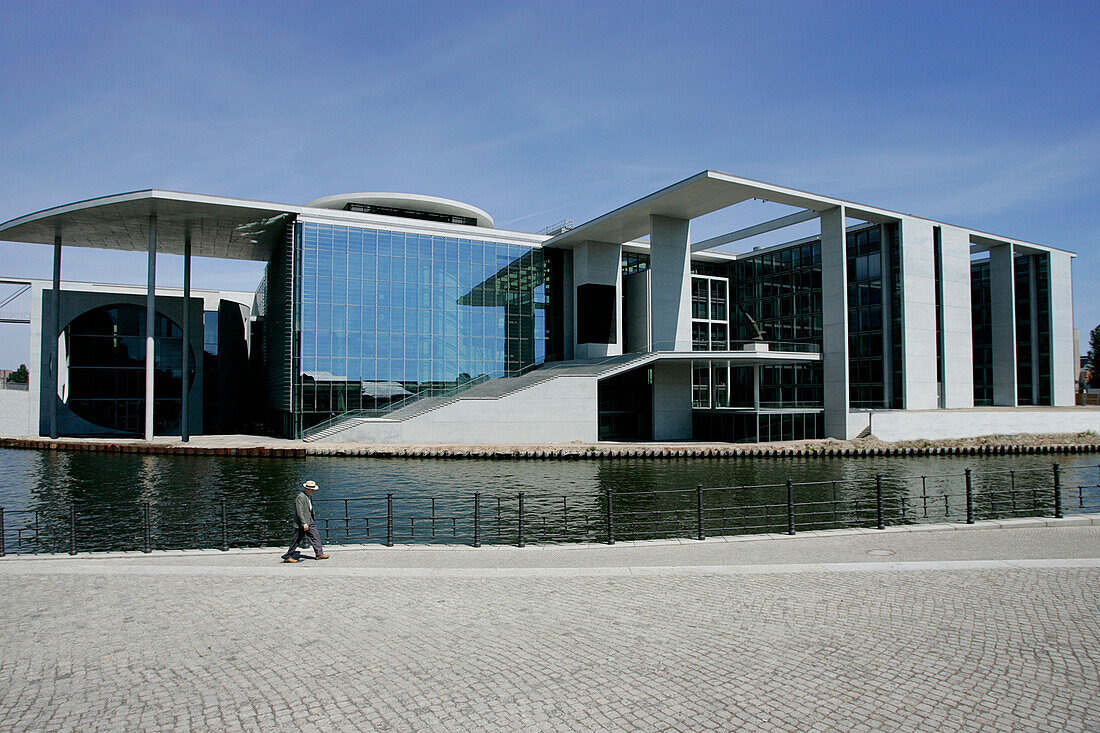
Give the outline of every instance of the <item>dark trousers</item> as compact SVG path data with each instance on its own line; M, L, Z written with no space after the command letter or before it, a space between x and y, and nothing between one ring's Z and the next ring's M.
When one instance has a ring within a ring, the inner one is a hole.
M295 524L295 533L288 550L283 556L285 558L293 555L297 547L301 544L308 538L309 542L312 546L316 555L319 556L323 554L322 545L316 523L308 525L309 530L303 530L300 524Z

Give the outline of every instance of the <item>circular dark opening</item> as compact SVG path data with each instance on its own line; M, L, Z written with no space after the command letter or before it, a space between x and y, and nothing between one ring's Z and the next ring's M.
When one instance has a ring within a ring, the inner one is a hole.
M68 371L67 389L63 395L64 402L76 415L95 425L128 433L144 434L146 313L144 307L131 304L115 304L96 308L75 318L65 329L62 336ZM155 317L154 434L165 434L178 431L181 411L182 349L182 330L174 321L158 311ZM189 390L195 377L194 350L190 350Z

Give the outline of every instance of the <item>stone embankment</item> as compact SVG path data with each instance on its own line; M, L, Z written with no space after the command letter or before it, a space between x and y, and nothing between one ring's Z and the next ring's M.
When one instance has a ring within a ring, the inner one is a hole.
M736 457L740 458L982 455L1055 454L1100 452L1100 436L1092 433L1048 435L996 435L965 439L932 441L926 440L887 443L871 437L845 441L833 439L759 444L682 443L678 444L633 443L579 444L533 446L381 445L350 443L308 444L300 442L241 436L204 436L191 443L159 439L155 441L86 439L0 438L0 448L94 452L208 456L234 456L302 458L315 455L389 457L497 459L544 459L675 458Z

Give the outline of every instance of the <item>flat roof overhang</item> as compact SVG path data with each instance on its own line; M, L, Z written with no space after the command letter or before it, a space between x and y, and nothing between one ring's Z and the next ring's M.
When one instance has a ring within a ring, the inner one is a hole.
M821 360L821 352L775 351L764 351L733 350L729 351L700 351L652 352L654 361L720 361L737 362L743 364L773 364L797 362L816 362Z
M733 363L744 366L820 362L822 357L821 352L730 350L728 351L656 351L638 354L640 358L625 363L598 375L597 379L601 380L660 361L719 361ZM563 364L566 362L554 362L554 364Z
M848 217L874 223L889 223L910 217L945 226L957 226L948 223L932 221L915 215L892 211L709 170L704 171L612 211L549 239L542 246L550 248L570 248L587 241L627 244L650 234L650 216L661 216L688 220L695 219L751 199L758 199L819 213L843 205ZM971 232L971 242L978 245L1009 243L1036 251L1065 251L1056 248L975 231L965 227L956 227Z
M231 259L269 261L273 238L282 234L286 224L303 208L263 202L156 190L146 190L97 198L47 209L0 224L0 240L53 245L56 235L61 237L62 245L126 251L144 252L148 250L150 216L157 216L157 253L183 255L185 238L190 237L193 256Z

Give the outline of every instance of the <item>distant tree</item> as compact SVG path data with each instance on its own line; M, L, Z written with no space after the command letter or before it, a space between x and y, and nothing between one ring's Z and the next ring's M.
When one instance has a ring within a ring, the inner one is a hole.
M21 364L18 369L10 373L7 378L7 382L15 384L27 384L29 381L29 373L26 364Z
M1090 338L1088 356L1088 367L1091 374L1091 378L1089 383L1089 387L1100 388L1100 324L1090 332Z

